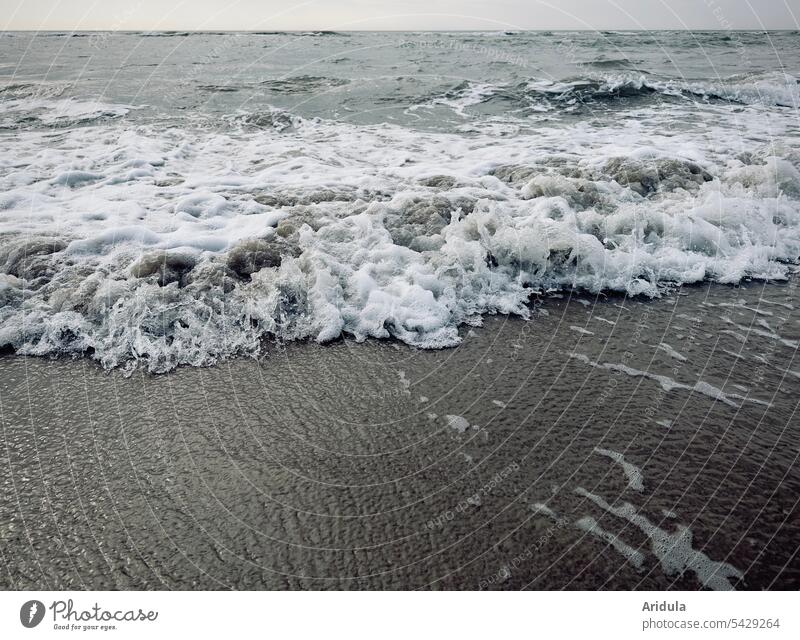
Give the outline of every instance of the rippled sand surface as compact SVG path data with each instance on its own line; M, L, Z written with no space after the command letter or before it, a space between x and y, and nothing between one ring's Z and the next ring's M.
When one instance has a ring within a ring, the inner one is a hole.
M690 287L656 302L560 294L538 301L532 321L492 317L457 348L430 352L390 342L273 345L261 360L232 360L211 368L180 368L168 374L105 372L89 359L57 361L6 355L0 361L2 588L23 589L697 589L701 588L782 589L800 586L798 495L800 364L794 360L800 335L796 281L786 284Z

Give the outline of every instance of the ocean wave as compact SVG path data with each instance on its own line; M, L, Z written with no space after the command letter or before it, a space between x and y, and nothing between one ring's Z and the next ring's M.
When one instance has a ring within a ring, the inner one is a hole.
M144 31L146 32L134 33L129 34L143 38L159 38L182 37L187 37L193 35L193 32L183 31ZM202 32L197 33L201 35L207 35Z
M317 31L293 32L287 32L289 33L303 37L339 37L345 35L345 34L339 32L328 30L321 30Z
M638 64L641 64L641 61L634 61L624 57L614 57L610 58L602 55L597 58L580 63L579 66L590 66L602 69L630 69Z
M202 84L198 85L198 89L205 92L216 93L232 93L240 91L240 90L252 88L251 86L232 83L226 84Z
M467 115L467 110L474 106L500 100L513 103L516 108L531 108L537 111L574 110L584 107L594 108L606 103L621 101L632 101L655 97L670 99L698 99L706 101L721 101L745 105L800 107L800 85L794 76L781 73L771 73L748 76L739 76L713 81L661 80L641 72L577 78L560 81L550 80L532 80L515 84L494 84L465 81L440 95L426 98L421 103L428 106L447 105L463 116ZM623 65L617 59L589 64Z
M302 75L276 79L263 80L260 84L260 86L270 92L284 94L321 92L349 84L349 80L341 78Z
M229 356L258 354L266 339L394 338L425 349L458 345L460 325L479 323L481 315L500 313L528 317L531 294L548 288L616 291L656 298L675 283L786 278L800 251L800 157L793 148L755 147L745 157L719 147L725 133L713 136L716 145L700 147L707 138L662 137L657 148L644 146L627 124L603 129L548 130L507 139L417 132L387 125L368 127L295 119L286 131L257 126L241 132L129 129L111 124L61 131L56 142L46 132L22 131L4 142L8 150L0 159L0 345L32 355L89 354L105 366L167 371L179 365L207 365Z
M239 127L265 129L271 129L280 132L284 132L294 129L304 122L304 119L287 111L273 107L268 106L266 109L254 112L250 111L243 111L223 118L228 124Z
M60 96L71 87L70 83L62 82L36 82L14 81L0 84L0 105L2 101L11 100L20 100L28 98L54 98Z
M798 108L800 104L800 85L797 78L789 74L777 72L750 76L738 76L711 82L695 82L675 83L671 85L686 93L704 98L717 99L748 105L777 106Z
M129 105L114 104L68 98L54 100L44 96L61 93L65 89L47 85L35 85L31 87L24 86L21 92L26 97L13 97L9 99L0 99L0 130L5 129L13 130L34 127L62 128L104 120L121 118L136 107ZM17 89L11 89L12 95Z

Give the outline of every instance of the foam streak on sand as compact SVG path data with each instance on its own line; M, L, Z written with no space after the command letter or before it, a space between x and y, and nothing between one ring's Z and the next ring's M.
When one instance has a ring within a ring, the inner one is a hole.
M658 348L662 350L666 353L671 357L680 361L686 362L687 358L678 352L669 345L664 343L659 343Z
M607 457L616 462L621 466L626 477L630 488L640 492L644 490L643 477L641 469L625 460L623 455L615 451L596 447L593 451L597 454Z
M743 579L743 574L729 563L712 561L706 554L693 548L692 532L686 527L677 524L675 533L670 533L653 524L644 516L638 513L631 503L623 503L619 506L612 506L602 498L579 487L574 491L579 495L589 499L602 509L635 525L650 539L652 551L659 560L666 575L677 576L688 570L696 574L702 585L713 590L733 590L732 579Z
M587 516L578 520L574 525L579 529L588 533L608 543L628 561L638 569L642 568L645 558L644 554L628 545L617 536L606 530L601 527L594 518Z
M641 377L658 382L664 391L685 390L707 396L735 408L739 406L733 399L746 400L758 404L769 406L769 403L734 393L725 393L720 389L704 381L698 381L693 385L680 383L670 377L639 370L623 364L593 362L586 355L573 353L569 357L595 368L623 373L632 377Z

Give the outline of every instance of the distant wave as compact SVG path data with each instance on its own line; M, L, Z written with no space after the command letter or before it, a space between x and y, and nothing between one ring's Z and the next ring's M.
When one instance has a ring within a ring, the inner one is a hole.
M349 80L341 78L325 77L303 75L276 79L263 80L260 84L261 87L276 93L300 93L319 92L349 84Z
M13 100L17 100L29 98L52 98L60 96L70 87L70 83L66 82L25 82L11 81L13 82L0 83L0 105L2 101Z
M322 37L339 36L344 35L338 32L327 30L322 30L318 31L313 31L301 32L297 35L315 37Z
M323 30L321 31L263 31L247 32L252 35L269 36L284 36L311 37L342 36L346 34L328 30Z
M796 107L800 106L800 86L797 79L792 75L777 72L752 76L738 76L717 81L705 82L673 83L677 89L689 94L705 98L715 98L741 104L771 106Z
M622 74L573 79L562 81L534 80L513 85L506 84L496 85L466 81L440 95L423 99L430 104L447 104L463 115L465 108L497 100L515 102L517 107L533 106L543 109L559 109L618 100L645 98L657 95L669 98L691 98L711 101L717 100L746 105L800 107L800 86L797 79L789 74L773 73L750 76L740 76L714 81L660 80L644 74Z
M590 66L602 69L630 69L640 63L624 57L609 58L602 56L595 59L582 63L581 64L585 66Z
M350 80L339 78L302 75L272 79L268 79L255 83L241 83L233 82L222 84L199 84L197 88L204 92L217 93L228 93L251 90L265 90L273 93L288 94L322 92L348 84Z
M61 128L103 120L121 118L135 108L129 105L112 104L95 101L78 100L73 98L55 99L49 98L23 88L21 94L27 97L14 97L6 100L0 99L0 129L12 130L30 127L40 127ZM59 95L56 88L50 88ZM14 88L10 93L14 96ZM0 97L5 95L0 91Z
M193 34L191 32L181 31L168 31L158 32L152 31L154 32L143 32L132 34L140 37L149 38L158 38L181 37L187 37ZM207 34L201 34L204 35L209 35Z

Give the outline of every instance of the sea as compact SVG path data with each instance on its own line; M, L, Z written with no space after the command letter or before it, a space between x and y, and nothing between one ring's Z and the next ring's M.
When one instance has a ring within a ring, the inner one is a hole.
M741 590L796 589L800 586L800 398L798 261L800 248L800 32L1 33L0 42L0 589Z
M452 347L464 340L463 329L494 313L530 317L531 296L551 290L623 293L650 299L662 297L675 285L704 282L785 281L800 255L800 123L800 33L728 32L178 33L2 33L0 49L0 346L27 355L89 355L104 366L164 372L181 365L210 365L233 356L258 354L266 341L390 338L421 349Z

